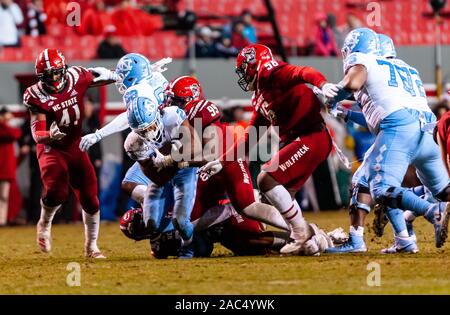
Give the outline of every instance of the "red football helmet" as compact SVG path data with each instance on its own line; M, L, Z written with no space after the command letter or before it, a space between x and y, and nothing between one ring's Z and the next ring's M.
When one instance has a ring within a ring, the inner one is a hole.
M191 102L197 100L204 99L202 89L198 80L192 77L188 76L181 76L171 81L167 87L165 92L167 100L166 103L169 106L177 106L183 109Z
M264 45L258 44L254 44L244 47L240 52L237 57L236 62L236 72L239 77L238 83L241 88L245 91L255 90L255 84L259 69L260 69L261 65L268 61L273 60L273 56L270 48Z
M66 73L68 68L66 64L64 55L60 51L56 49L44 49L38 56L36 60L35 66L36 70L36 74L38 78L44 85L48 89L53 92L60 92L64 88L66 81Z
M150 239L150 233L146 230L145 225L143 219L143 212L141 208L132 208L125 213L120 219L120 228L124 235L129 238L138 241L145 239Z

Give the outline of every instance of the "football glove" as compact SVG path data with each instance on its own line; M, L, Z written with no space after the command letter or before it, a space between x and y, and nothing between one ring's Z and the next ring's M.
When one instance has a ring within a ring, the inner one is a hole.
M118 75L113 71L110 70L103 67L96 67L92 68L88 68L88 70L92 72L95 77L92 82L107 81L111 80L115 81L118 79Z
M94 133L88 134L82 137L80 143L79 147L81 151L87 151L93 145L99 142L102 138L101 134L98 130Z
M171 155L163 155L159 150L155 148L155 154L157 155L152 157L154 166L159 169L158 170L158 171L173 164L173 157L172 159Z
M206 180L213 176L221 171L223 167L222 163L218 160L214 160L207 163L200 168L197 172L197 174L199 174L203 180Z
M66 136L66 133L64 133L60 131L58 126L55 120L51 125L49 130L50 138L53 140L59 140Z
M338 85L331 83L325 83L322 87L322 91L323 95L330 99L331 99L338 95L339 89Z

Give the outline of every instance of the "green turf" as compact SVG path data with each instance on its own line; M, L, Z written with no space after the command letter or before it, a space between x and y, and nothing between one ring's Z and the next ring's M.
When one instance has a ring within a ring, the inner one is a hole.
M53 254L39 253L35 244L35 228L30 226L0 229L0 294L331 294L450 294L450 269L448 263L450 256L450 243L440 249L434 248L433 227L420 218L416 222L420 253L413 255L381 255L378 250L391 244L391 231L388 226L384 238L376 238L367 226L366 239L370 251L364 254L342 255L323 255L319 257L232 257L229 251L217 245L211 258L184 260L173 259L157 260L149 256L148 241L134 242L127 239L121 234L117 224L102 224L99 244L109 259L100 261L87 260L82 256L83 242L83 228L82 224L70 225L57 225L53 227ZM340 226L349 229L346 211L305 215L309 219L327 230ZM71 287L66 284L67 266L71 262L78 262L81 268L81 287ZM379 263L381 270L381 286L367 286L368 266L372 262ZM372 214L367 221L372 222Z

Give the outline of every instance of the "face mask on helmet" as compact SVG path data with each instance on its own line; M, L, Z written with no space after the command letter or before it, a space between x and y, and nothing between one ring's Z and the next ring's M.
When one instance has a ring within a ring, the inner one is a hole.
M163 136L163 126L161 117L159 113L157 113L157 116L154 122L144 128L139 130L135 130L135 131L138 135L154 144L158 145L161 144Z
M66 82L66 74L67 68L65 65L64 67L58 68L57 69L53 68L44 71L44 72L40 73L37 75L39 80L45 85L45 87L52 91L57 92L61 91L64 87Z
M254 83L256 78L256 74L253 78L246 74L246 70L248 66L248 64L244 62L245 63L242 63L240 67L236 69L236 73L239 77L238 82L238 84L245 92L254 90Z
M170 106L176 106L182 109L185 109L186 105L191 101L194 99L192 97L188 97L184 98L182 97L176 96L172 93L170 92L166 94L167 100L167 105Z

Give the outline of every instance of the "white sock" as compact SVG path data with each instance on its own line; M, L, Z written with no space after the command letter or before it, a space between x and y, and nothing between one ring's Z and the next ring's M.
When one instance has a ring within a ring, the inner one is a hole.
M142 185L137 185L133 190L131 194L132 199L141 204L143 203L145 194L147 187L148 186Z
M243 209L242 213L249 218L254 219L273 226L286 231L290 231L289 227L284 219L276 208L270 205L258 202L255 202Z
M54 207L50 207L43 204L42 199L41 201L41 211L39 223L41 224L46 228L50 228L51 226L52 221L57 211L60 209L61 205L56 206Z
M265 193L266 197L272 204L280 213L289 224L294 228L303 225L302 218L302 213L299 205L296 200L292 200L291 196L287 190L282 185L278 185L273 188Z
M356 229L352 226L350 226L349 233L350 234L362 237L364 236L364 227L360 226L359 225Z
M97 243L98 233L99 235L100 219L100 211L98 211L94 214L90 214L86 212L83 209L82 214L83 220L85 227L85 244L87 248L94 251L98 251Z
M408 232L406 231L408 230L404 230L399 233L395 235L402 238L408 238L409 236Z

